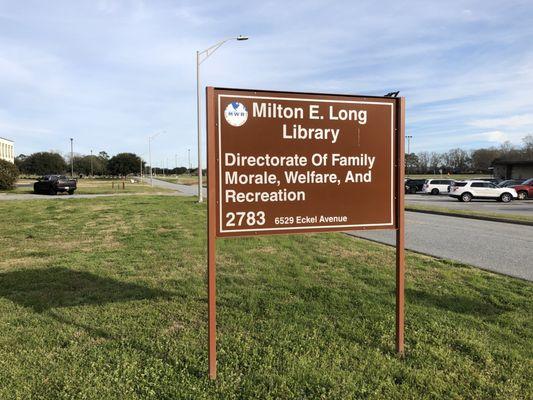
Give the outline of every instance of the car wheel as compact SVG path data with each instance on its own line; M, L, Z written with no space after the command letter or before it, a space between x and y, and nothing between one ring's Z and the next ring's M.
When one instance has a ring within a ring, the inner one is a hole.
M527 197L527 192L523 191L519 191L521 192L518 192L518 199L521 200L525 200Z
M504 203L507 203L511 201L512 199L512 195L509 193L504 193L500 196L500 200Z
M463 193L461 196L461 200L464 202L470 202L472 199L472 195L469 193Z
M56 189L55 191L53 188L51 188L48 190L48 194L51 195L57 195Z
M416 194L417 192L417 188L415 187L411 187L410 189L410 193L412 194Z
M439 189L435 188L431 190L431 194L434 195L438 195L439 193Z
M73 195L74 194L74 190L69 190L68 193L68 195Z

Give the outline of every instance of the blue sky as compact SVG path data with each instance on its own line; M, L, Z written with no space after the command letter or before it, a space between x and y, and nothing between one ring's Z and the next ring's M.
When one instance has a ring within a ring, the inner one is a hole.
M147 137L153 132L165 130L153 143L154 165L174 166L176 153L179 164L187 165L187 149L191 148L193 166L196 162L195 91L195 51L204 49L224 38L242 34L251 36L248 42L228 42L202 65L202 85L265 89L379 95L398 89L407 99L407 133L413 136L411 151L443 151L454 147L469 148L497 145L506 140L519 145L522 137L533 132L533 1L455 1L439 2L417 1L190 1L136 0L48 1L0 0L0 136L14 140L17 154L45 150L69 151L69 137L75 137L75 151L82 153L104 150L111 154L123 151L147 153Z

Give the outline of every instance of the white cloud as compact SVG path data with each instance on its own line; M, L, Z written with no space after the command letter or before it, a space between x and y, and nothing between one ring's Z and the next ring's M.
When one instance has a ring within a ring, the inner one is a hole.
M501 128L505 129L528 128L533 129L533 114L524 114L520 115L515 115L507 117L499 118L491 118L474 120L469 122L469 125L480 128Z

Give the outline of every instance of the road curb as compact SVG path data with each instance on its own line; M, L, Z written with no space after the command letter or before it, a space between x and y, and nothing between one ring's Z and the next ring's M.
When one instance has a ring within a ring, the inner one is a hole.
M447 216L451 216L461 218L480 220L495 222L509 223L513 224L529 226L533 226L533 222L527 221L523 221L506 219L502 218L485 216L469 215L459 214L448 212L432 210L424 210L416 209L408 207L405 207L405 211L416 212L428 214L440 215Z

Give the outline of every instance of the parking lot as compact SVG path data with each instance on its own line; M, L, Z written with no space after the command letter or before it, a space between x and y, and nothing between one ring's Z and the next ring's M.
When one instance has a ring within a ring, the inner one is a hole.
M533 216L533 199L525 200L515 200L508 203L502 203L497 201L491 200L474 199L468 203L461 202L446 195L405 194L405 198L406 206L413 205L417 205L427 207L433 207L445 208L469 211L478 211L502 214L524 215Z

